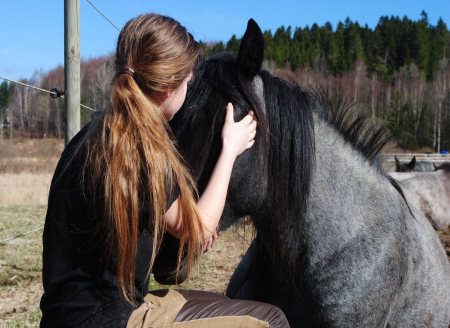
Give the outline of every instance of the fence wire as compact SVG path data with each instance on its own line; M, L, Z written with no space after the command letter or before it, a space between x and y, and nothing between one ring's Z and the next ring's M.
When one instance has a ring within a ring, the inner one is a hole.
M3 240L0 240L0 244L4 243L17 238L20 237L24 236L33 232L38 231L44 228L44 226L40 226L42 227L39 227L30 231L25 232L15 236L7 238Z
M86 0L104 17L112 26L114 26L120 33L120 29L115 26L106 16L106 15L103 14L90 0Z
M53 98L59 98L57 97L65 98L63 93L52 91L47 90L34 86L20 82L4 77L0 76L0 79L6 80L20 85L34 89L44 92L49 93L52 97ZM90 110L93 111L97 111L93 109L80 103L80 106Z

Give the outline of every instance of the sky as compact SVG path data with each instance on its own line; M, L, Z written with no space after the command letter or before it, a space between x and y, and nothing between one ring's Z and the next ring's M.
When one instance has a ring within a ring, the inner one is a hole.
M263 31L270 30L273 34L280 26L296 28L310 26L317 23L320 27L329 21L334 30L339 22L344 22L347 18L364 26L374 29L382 16L407 17L414 21L420 20L422 11L426 11L430 25L435 26L440 18L450 27L450 0L315 0L309 1L297 0L166 0L91 0L72 0L80 2L80 53L83 60L113 53L119 32L116 28L120 29L129 20L143 13L153 12L173 17L188 29L197 40L226 42L234 35L240 39L246 28L248 19L253 18ZM64 0L0 0L0 76L15 80L32 77L36 71L47 72L64 63ZM94 4L116 27L109 22L91 5Z

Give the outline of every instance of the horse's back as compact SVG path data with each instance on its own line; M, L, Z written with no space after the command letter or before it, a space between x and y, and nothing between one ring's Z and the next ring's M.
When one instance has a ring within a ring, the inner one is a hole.
M435 170L435 167L433 162L427 161L419 161L417 162L416 163L416 167L415 165L414 171L419 172L431 172Z
M450 224L450 178L447 172L442 170L438 170L431 172L390 173L390 175L395 179L401 182L400 185L410 205L414 206L426 216L437 230L446 230Z

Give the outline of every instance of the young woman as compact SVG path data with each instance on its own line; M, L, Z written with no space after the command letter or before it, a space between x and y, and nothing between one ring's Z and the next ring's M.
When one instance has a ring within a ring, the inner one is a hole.
M232 104L227 105L226 118L222 133L223 149L207 187L201 197L197 200L194 184L179 156L169 133L168 122L183 104L186 95L187 85L201 56L201 49L184 27L169 17L146 13L126 23L118 39L115 66L117 72L112 84L110 106L77 134L66 147L57 166L51 186L43 239L43 276L44 292L40 305L42 312L41 327L126 327L288 327L286 318L279 308L256 302L232 300L218 294L196 291L148 291L149 276L152 271L159 281L181 282L190 271L196 258L211 247L217 237L216 228L222 213L231 172L236 157L253 145L256 132L256 123L250 114L235 124Z

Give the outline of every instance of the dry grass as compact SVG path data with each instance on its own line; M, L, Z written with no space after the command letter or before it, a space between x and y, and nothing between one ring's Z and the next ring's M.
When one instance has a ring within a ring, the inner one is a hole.
M0 240L15 236L21 233L32 230L43 225L45 216L49 188L53 172L63 147L63 141L52 139L43 139L39 140L4 140L0 142ZM42 229L25 236L0 244L0 327L38 327L40 318L39 299L43 292L41 280Z
M29 140L13 140L12 142L8 140L0 140L0 174L2 175L6 173L14 174L25 173L53 173L61 153L64 147L64 143L62 140L52 139L33 139Z
M0 204L5 205L39 204L43 205L47 204L48 194L52 176L58 160L63 148L63 141L54 139L40 139L27 141L15 140L13 142L6 140L0 142Z
M49 189L53 173L44 172L36 173L22 172L20 173L6 173L0 174L0 204L7 205L14 205L37 204L46 205L47 203Z

